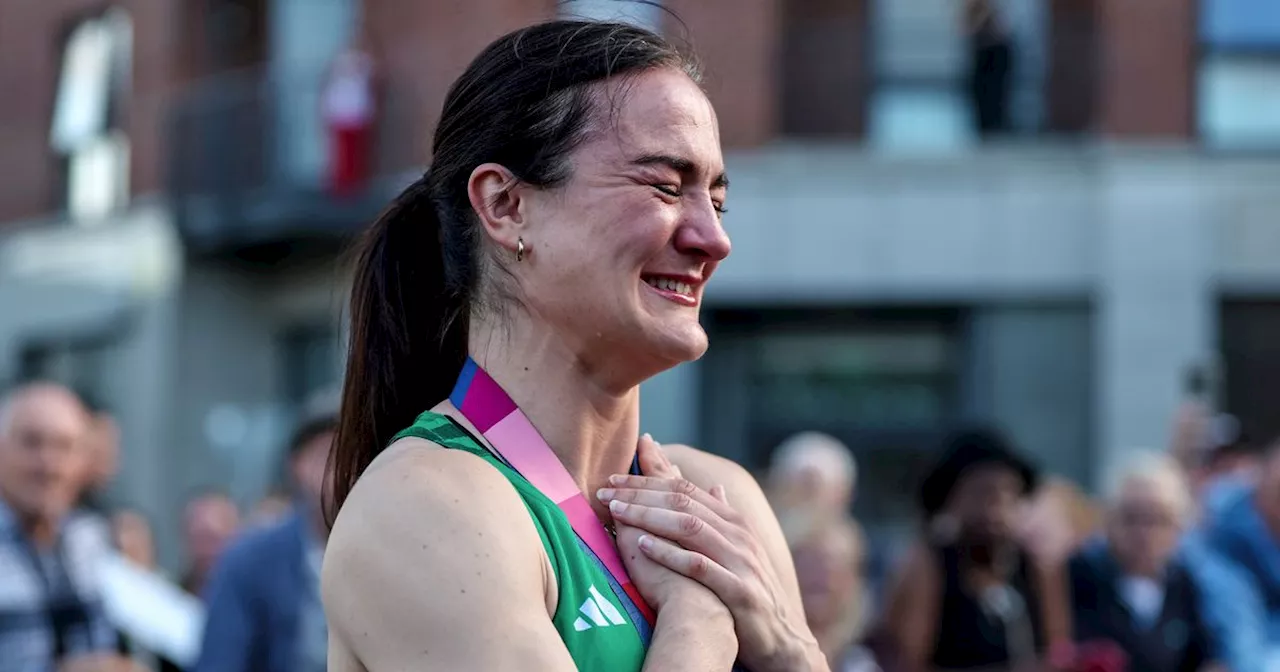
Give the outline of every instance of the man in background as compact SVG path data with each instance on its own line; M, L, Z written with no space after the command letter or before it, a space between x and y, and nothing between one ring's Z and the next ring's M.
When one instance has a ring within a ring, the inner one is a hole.
M104 613L96 578L99 567L111 553L109 535L99 519L75 513L75 505L85 485L91 461L92 418L78 398L65 387L44 383L27 385L12 392L0 404L0 668L6 672L46 672L53 669L91 670L97 672L131 669L130 663L115 654L119 639Z
M322 511L326 463L337 424L336 414L328 410L302 421L288 447L288 464L295 497L292 511L282 521L248 532L228 550L218 562L207 591L208 615L201 656L194 672L323 672L326 668L327 628L319 593L320 568L328 531Z
M1266 661L1268 671L1280 663L1280 437L1270 443L1260 474L1255 482L1240 480L1219 485L1211 506L1207 507L1199 542L1212 554L1225 559L1248 582L1248 592L1235 595L1219 594L1219 600L1231 605L1255 602L1261 607L1261 637L1268 652L1264 657L1255 652L1249 654L1249 658ZM1247 614L1237 614L1230 623L1231 629L1238 631L1251 624Z
M203 595L208 576L222 551L239 530L240 516L235 504L225 493L210 491L192 498L187 504L184 519L184 538L188 560L188 569L182 579L181 585L189 593L199 596Z

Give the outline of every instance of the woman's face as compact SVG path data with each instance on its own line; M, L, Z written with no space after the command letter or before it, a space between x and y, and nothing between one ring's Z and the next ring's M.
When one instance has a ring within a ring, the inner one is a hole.
M702 356L708 339L698 320L705 284L731 247L720 221L727 187L715 113L702 91L684 73L664 68L601 87L597 128L571 156L571 177L561 186L548 190L524 190L521 200L522 234L527 249L525 261L509 264L517 277L523 302L538 318L551 324L588 365L611 367L620 361L660 370Z
M1012 468L998 464L984 464L967 469L957 482L951 497L950 509L960 521L963 534L972 541L981 543L1006 541L1012 538L1016 518L1023 500L1023 482L1019 474Z
M1133 480L1126 483L1113 507L1110 517L1110 544L1119 562L1127 572L1138 575L1155 575L1163 569L1176 550L1182 529L1177 502L1168 490L1152 482Z
M857 536L842 530L833 530L797 546L793 551L799 585L807 620L814 629L825 628L841 620L855 604L862 586L863 553Z

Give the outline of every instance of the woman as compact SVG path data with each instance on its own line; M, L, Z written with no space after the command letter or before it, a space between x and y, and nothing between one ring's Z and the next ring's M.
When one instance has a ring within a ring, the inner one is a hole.
M1037 481L1037 473L1008 447L1002 437L990 431L971 431L952 436L943 458L921 485L921 502L931 529L928 540L914 548L890 592L885 624L890 648L900 659L896 670L1033 669L1049 659L1051 646L1056 651L1070 646L1068 599L1061 564L1067 543L1030 543L1019 536L1018 518Z
M1206 667L1210 658L1209 631L1202 614L1201 597L1190 573L1176 555L1181 534L1194 512L1191 495L1181 467L1169 455L1139 454L1112 479L1109 495L1105 538L1089 545L1071 560L1070 569L1075 635L1082 642L1101 641L1114 644L1126 654L1131 672L1195 672Z
M785 528L798 573L807 621L827 656L831 669L836 672L875 672L879 669L870 653L860 645L868 610L863 579L865 541L860 526L851 518L846 517L814 527L803 525L793 530Z
M331 670L725 670L736 660L752 671L826 669L822 653L805 625L796 578L781 531L760 489L741 467L698 451L639 438L638 385L652 375L703 355L708 342L697 316L704 285L731 247L720 222L727 186L713 109L697 84L694 63L649 31L619 24L561 21L515 31L490 45L451 88L435 133L432 166L369 230L354 278L349 361L333 463L335 516L321 586L331 630Z

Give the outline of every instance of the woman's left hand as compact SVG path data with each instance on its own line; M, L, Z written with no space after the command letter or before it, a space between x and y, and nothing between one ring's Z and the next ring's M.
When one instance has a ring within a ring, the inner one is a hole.
M653 440L647 437L640 442L640 463L645 476L617 475L610 478L610 487L597 492L600 501L607 502L617 524L636 528L648 533L640 540L641 551L655 562L705 585L719 597L734 617L740 660L745 667L756 672L811 669L811 661L822 660L802 614L789 606L777 575L754 531L728 501L723 485L704 490L684 478Z

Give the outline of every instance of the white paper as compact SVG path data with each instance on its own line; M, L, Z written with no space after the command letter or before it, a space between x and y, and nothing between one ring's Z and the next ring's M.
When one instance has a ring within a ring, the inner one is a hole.
M112 624L143 648L168 659L180 667L193 666L199 655L205 619L205 608L199 600L161 576L138 566L118 555L114 555L103 563L101 577L102 595L107 615Z

